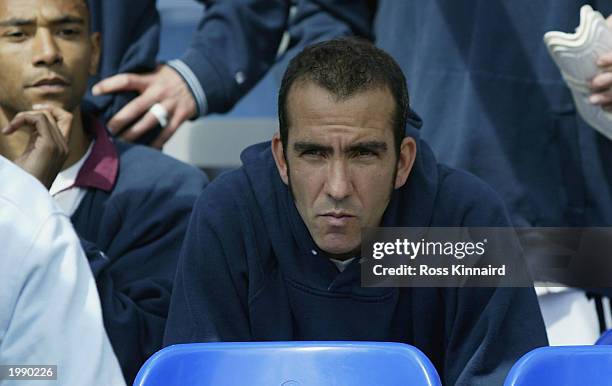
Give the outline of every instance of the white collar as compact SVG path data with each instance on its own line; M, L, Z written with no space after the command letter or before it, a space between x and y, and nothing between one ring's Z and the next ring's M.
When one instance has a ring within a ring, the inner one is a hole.
M344 260L340 260L332 258L329 259L336 265L336 266L339 271L342 272L346 269L355 258L355 257Z
M68 168L60 172L55 179L49 191L52 196L54 196L57 194L74 186L76 179L81 168L91 153L94 143L94 139L92 141L83 157L74 164Z

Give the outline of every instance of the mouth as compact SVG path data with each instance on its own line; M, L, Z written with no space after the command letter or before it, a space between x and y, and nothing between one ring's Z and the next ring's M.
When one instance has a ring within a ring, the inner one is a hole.
M331 226L345 226L357 217L347 212L328 212L319 216Z
M61 78L57 77L53 77L49 78L45 78L37 81L26 88L31 88L39 90L46 93L61 92L69 85L68 82Z

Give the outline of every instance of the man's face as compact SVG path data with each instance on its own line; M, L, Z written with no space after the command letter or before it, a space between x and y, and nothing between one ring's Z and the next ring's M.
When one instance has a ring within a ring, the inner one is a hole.
M7 115L12 115L18 112L31 110L33 104L51 104L71 112L79 105L87 87L88 75L96 73L99 55L99 34L89 34L88 11L84 0L0 0L0 105Z
M297 82L290 89L287 100L289 128L287 149L285 155L278 135L273 140L273 151L279 172L284 182L290 186L298 210L317 246L334 257L343 258L352 256L360 249L362 228L378 226L389 201L392 190L403 185L408 177L416 152L416 146L412 137L403 140L399 157L395 153L392 118L394 111L394 99L388 89L375 89L362 92L338 103L328 91L311 82Z

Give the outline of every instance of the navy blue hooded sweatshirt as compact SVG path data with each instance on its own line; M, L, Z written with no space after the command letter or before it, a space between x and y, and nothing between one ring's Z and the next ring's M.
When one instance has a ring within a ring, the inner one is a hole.
M157 151L141 146L115 141L113 144L118 154L119 166L115 182L109 191L90 187L71 219L75 229L80 238L96 281L101 303L105 328L122 369L126 381L131 384L141 366L150 356L161 348L163 335L180 248L194 202L207 182L206 175L194 167L182 163Z
M166 330L164 344L217 341L352 340L404 342L418 347L431 359L446 384L500 386L513 363L523 354L536 347L547 345L545 331L533 289L377 288L360 288L360 268L356 258L343 272L339 272L323 251L317 248L296 208L289 190L278 175L268 142L248 147L242 154L243 167L219 177L206 188L195 205L179 262ZM437 164L430 149L420 141L415 163L407 184L394 192L383 219L384 226L507 226L509 222L505 209L497 195L476 177Z

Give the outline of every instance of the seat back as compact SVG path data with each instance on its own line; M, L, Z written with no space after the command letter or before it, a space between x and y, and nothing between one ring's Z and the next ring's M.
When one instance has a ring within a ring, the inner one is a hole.
M610 330L605 331L596 342L595 344L598 345L612 345L612 329L608 329Z
M612 386L612 346L559 346L555 347L544 347L536 349L524 355L512 368L506 379L504 386L575 386L581 385L600 386Z
M157 352L143 365L134 383L135 386L209 386L338 386L345 385L358 386L362 385L393 386L441 386L439 377L433 365L424 354L412 346L396 343L343 342L260 342L256 343L201 343L170 346Z

